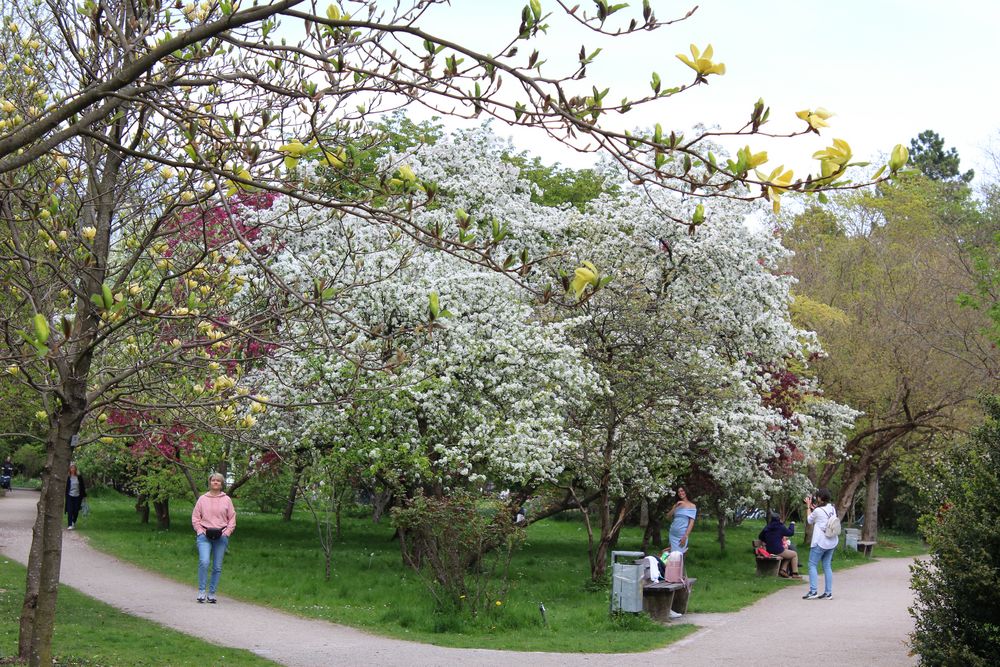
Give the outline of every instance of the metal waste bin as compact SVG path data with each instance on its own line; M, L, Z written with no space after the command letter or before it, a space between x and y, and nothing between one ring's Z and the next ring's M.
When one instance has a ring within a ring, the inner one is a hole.
M845 538L844 549L851 551L857 551L857 547L861 531L858 529L848 528L844 530Z
M619 558L627 559L633 561L644 556L643 552L629 551L613 551L611 556L612 572L612 580L610 609L612 613L617 611L628 612L639 612L643 611L642 588L643 567L632 562L624 563L617 562Z

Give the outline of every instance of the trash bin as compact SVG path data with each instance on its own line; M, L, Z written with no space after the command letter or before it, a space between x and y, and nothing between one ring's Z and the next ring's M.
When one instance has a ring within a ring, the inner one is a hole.
M644 556L643 552L627 551L613 551L611 556L612 574L612 583L610 608L611 612L621 611L637 613L643 611L642 588L643 567L632 562L618 562L619 557L633 561Z
M844 549L852 551L857 551L857 547L861 532L860 529L848 528L844 530L845 536L845 540Z

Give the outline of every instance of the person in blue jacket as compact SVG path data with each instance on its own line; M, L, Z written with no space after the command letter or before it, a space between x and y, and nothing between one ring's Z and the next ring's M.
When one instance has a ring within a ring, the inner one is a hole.
M757 538L765 542L767 551L771 554L781 556L782 561L779 567L779 577L802 579L798 572L798 555L796 551L784 547L783 538L794 536L795 523L791 522L787 528L782 522L778 514L772 511L768 515L769 521Z

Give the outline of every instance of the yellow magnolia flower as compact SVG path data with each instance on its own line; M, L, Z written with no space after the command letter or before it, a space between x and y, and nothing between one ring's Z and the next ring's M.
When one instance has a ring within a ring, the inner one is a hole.
M164 167L160 169L160 175L163 180L170 180L175 176L176 172L169 167Z
M690 45L691 58L683 54L676 54L676 57L689 67L697 72L699 78L703 78L711 74L724 75L726 70L724 63L715 63L712 61L713 51L711 44L707 45L704 51L700 51L694 44Z
M398 171L400 176L403 181L411 183L416 181L416 175L408 165L402 165Z
M783 165L773 170L770 175L765 176L761 172L756 171L758 178L762 181L766 191L766 196L772 203L772 208L776 215L780 210L780 196L793 182L794 175L792 170L784 170Z
M40 421L45 421L48 419L48 415L46 411L42 410L40 410L35 413L35 417Z
M5 113L12 113L16 108L12 102L8 100L3 100L0 104L0 109Z
M215 388L219 391L223 391L230 388L234 387L236 383L233 379L226 375L220 375L215 379L214 384Z
M309 147L303 144L298 139L294 139L286 144L279 147L279 151L287 155L297 158L301 158L304 154L308 152Z
M97 231L95 227L91 226L86 226L81 231L81 236L89 242L93 241L96 236Z
M891 171L895 172L902 168L908 161L909 157L909 153L907 148L901 144L897 144L892 151L888 165Z
M18 374L20 370L19 366L12 364L13 365L9 365L6 369L6 372L11 375L16 375Z
M830 179L835 177L842 173L845 169L852 156L852 152L848 143L841 139L834 139L833 145L813 154L813 158L821 161L821 174L823 179Z
M345 149L340 149L340 151L336 154L327 150L324 154L325 160L329 166L340 169L345 165L347 157Z
M834 114L821 107L814 110L803 110L795 113L797 117L807 122L811 130L817 133L821 127L828 127L829 125L826 121Z
M582 266L576 269L574 273L574 278L570 285L578 300L582 295L589 284L596 288L600 281L599 273L596 267L590 262L584 261Z
M240 421L240 427L249 429L253 427L257 423L257 419L253 414L248 414L243 417Z

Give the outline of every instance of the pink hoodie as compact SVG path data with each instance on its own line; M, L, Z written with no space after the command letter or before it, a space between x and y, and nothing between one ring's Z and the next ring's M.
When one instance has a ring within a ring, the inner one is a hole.
M199 498L192 513L192 526L197 534L203 533L206 528L223 528L223 534L228 537L234 532L236 525L236 512L231 499L224 493L214 497L207 493Z

